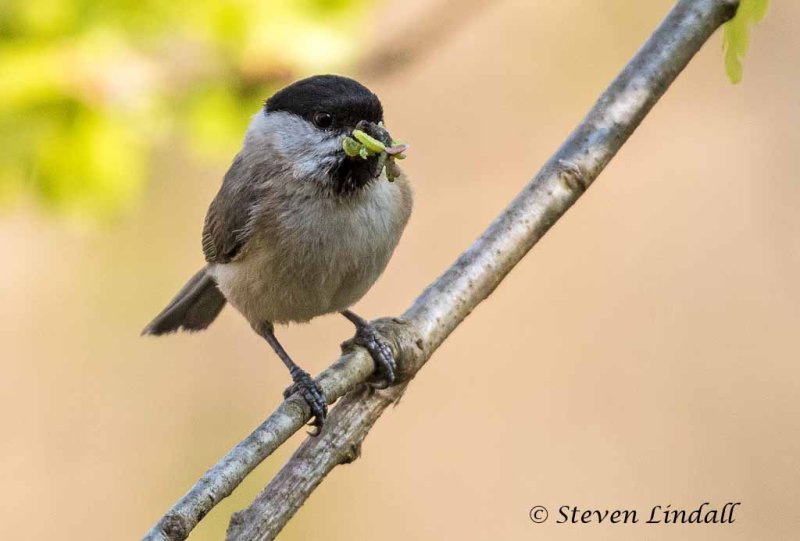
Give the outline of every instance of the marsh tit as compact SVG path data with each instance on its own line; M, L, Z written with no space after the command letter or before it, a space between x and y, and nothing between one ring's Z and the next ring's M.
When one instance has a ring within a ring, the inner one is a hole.
M389 386L394 380L395 362L386 340L365 320L348 309L367 292L386 267L406 225L412 209L412 192L405 176L390 157L406 149L393 141L383 126L383 108L377 96L355 80L335 75L320 75L297 81L274 94L251 120L242 147L223 179L221 188L207 211L201 243L207 264L191 278L165 309L144 329L143 334L160 335L182 330L197 331L207 328L229 301L268 343L289 370L294 384L287 392L299 391L311 408L317 433L327 414L327 402L316 382L290 358L275 336L274 324L308 321L317 316L339 312L357 327L354 342L367 348L376 363L375 386ZM343 143L355 133L365 134L386 147L386 153L346 152Z

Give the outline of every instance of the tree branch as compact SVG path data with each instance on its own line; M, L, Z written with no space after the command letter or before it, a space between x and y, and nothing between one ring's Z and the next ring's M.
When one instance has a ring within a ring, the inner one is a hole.
M739 0L681 0L592 108L588 115L524 189L455 263L419 296L401 318L376 321L398 356L401 382L410 379L447 337L481 301L487 297L546 231L563 215L595 179L710 35L734 14ZM383 410L400 397L406 385L369 393L361 385L373 369L371 358L360 348L344 356L321 374L318 381L330 403L358 386L360 390L349 394L333 409L319 438L308 438L249 508L232 516L227 538L232 541L273 539L334 466L354 460L363 440ZM311 417L305 402L295 395L283 403L267 420L212 468L145 536L146 540L182 541L210 509L233 491L246 475Z
M305 401L296 394L282 403L265 421L202 476L197 482L159 521L142 539L146 541L184 541L191 531L208 512L235 489L251 471L305 424L312 417ZM360 349L343 356L317 378L328 403L332 403L369 377L375 367L371 357L364 351Z

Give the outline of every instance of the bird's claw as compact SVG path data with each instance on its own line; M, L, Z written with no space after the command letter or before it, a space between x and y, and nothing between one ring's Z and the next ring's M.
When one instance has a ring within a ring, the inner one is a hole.
M357 325L356 335L350 340L342 344L343 349L352 345L358 345L364 347L370 354L375 364L375 371L368 382L374 389L384 389L390 386L394 383L396 376L396 362L390 346L387 341L371 324Z
M299 368L291 371L292 379L295 382L284 391L284 398L288 398L296 392L300 394L309 406L312 414L312 420L307 425L313 427L313 431L308 433L312 436L317 436L320 432L327 415L327 402L321 388L308 373Z

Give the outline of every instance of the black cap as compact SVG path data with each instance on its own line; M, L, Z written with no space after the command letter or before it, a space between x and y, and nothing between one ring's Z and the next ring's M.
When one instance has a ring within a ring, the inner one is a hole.
M318 113L328 113L333 116L333 128L353 128L361 119L376 123L383 121L383 110L379 98L363 85L352 79L336 75L318 75L294 82L276 93L265 102L265 113L280 111L289 112L310 120Z

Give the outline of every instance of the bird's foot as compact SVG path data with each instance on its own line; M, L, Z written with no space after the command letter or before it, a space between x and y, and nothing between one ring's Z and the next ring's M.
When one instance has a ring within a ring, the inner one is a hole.
M312 415L312 419L308 426L313 426L313 431L308 433L313 436L317 436L320 432L327 415L327 402L321 388L308 373L298 367L289 370L294 383L284 391L284 398L288 398L297 391L300 394L310 407Z
M387 341L374 326L364 320L356 322L356 336L342 344L343 350L353 345L363 346L370 354L375 364L375 371L368 382L373 388L382 389L389 387L394 383L396 375L396 362L392 350Z

